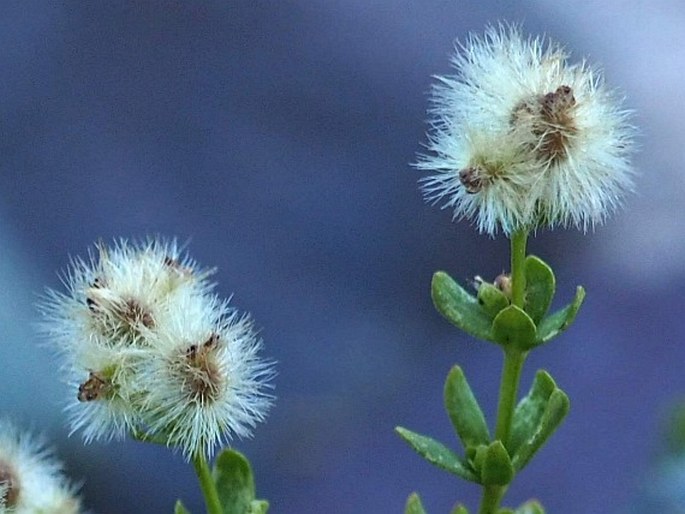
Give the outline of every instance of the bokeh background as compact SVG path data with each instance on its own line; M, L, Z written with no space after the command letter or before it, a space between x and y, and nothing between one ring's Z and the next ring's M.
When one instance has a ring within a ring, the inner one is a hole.
M0 413L49 436L74 479L81 480L86 506L100 514L170 512L177 496L195 513L203 509L192 469L166 449L129 442L83 445L78 435L69 438L61 408L70 391L61 383L54 357L35 334L36 302L46 287L60 287L57 273L99 238L177 236L201 264L218 267L218 291L255 318L265 342L264 355L278 361L275 408L253 439L234 443L254 461L259 496L270 499L273 514L401 513L407 494L418 489L430 514L446 513L457 499L475 508L480 489L452 478L421 460L392 431L397 423L449 442L454 437L441 400L443 380L452 364L461 363L491 419L494 412L501 362L498 348L474 341L447 324L432 308L428 290L432 272L443 268L464 283L477 274L492 278L507 267L507 241L478 235L467 222L451 223L450 213L424 204L417 187L418 173L410 167L424 137L428 89L434 74L450 73L448 59L455 40L500 20L522 22L527 32L548 34L567 45L575 57L602 62L608 82L623 89L641 132L636 190L620 213L588 235L565 229L537 234L529 249L554 265L558 280L558 303L568 300L579 282L589 295L573 329L529 358L522 387L526 390L536 368L547 367L573 400L568 420L509 490L509 505L537 496L554 514L685 513L685 463L663 473L661 442L665 413L685 392L685 299L685 183L685 5L680 0L579 2L529 1L382 0L55 2L35 0L2 0L0 12Z

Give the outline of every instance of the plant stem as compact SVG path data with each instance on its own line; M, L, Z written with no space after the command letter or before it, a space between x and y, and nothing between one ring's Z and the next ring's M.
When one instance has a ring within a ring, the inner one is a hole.
M192 458L193 464L200 483L201 488L203 493L208 514L223 514L223 510L218 496L217 489L206 459L203 454L198 454Z
M485 486L483 492L481 504L479 510L479 514L494 514L498 509L501 499L507 488L506 486Z
M500 386L495 435L495 440L500 440L506 449L510 435L521 373L527 353L514 348L504 348L504 362ZM520 229L512 234L511 241L511 256L512 304L520 308L524 308L526 284L525 269L526 249L528 230ZM508 486L485 486L483 492L479 514L495 514Z

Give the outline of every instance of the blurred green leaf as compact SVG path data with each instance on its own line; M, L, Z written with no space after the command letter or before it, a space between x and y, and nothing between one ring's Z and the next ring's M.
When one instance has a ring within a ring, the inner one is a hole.
M174 514L190 514L190 511L186 509L184 505L182 504L181 500L177 500L177 501L174 508Z
M267 514L269 506L269 502L265 500L253 500L250 504L247 514Z
M418 494L414 492L409 497L406 503L405 514L427 514L421 502L420 498Z
M528 394L520 401L515 410L510 438L506 445L511 455L515 454L523 442L531 438L537 430L539 426L550 396L556 388L556 384L550 375L543 370L539 370L536 374L534 381Z
M491 329L492 321L478 302L476 298L471 295L460 286L445 272L439 271L434 274L432 281L432 296L435 307L447 320L467 333L479 339L492 341Z
M521 309L514 305L510 305L499 313L493 321L492 332L494 340L505 347L510 346L514 347L524 352L530 349L535 343L536 328L531 318Z
M450 514L468 514L468 511L466 507L461 504L456 504L450 512Z
M547 402L546 407L537 429L533 435L521 444L513 456L512 460L514 468L518 471L524 467L560 425L563 420L569 411L570 403L568 397L562 390L557 388L550 396Z
M478 478L468 465L461 460L457 455L441 443L429 437L411 431L402 427L396 427L396 432L420 455L430 463L446 471L462 478L466 480L478 483Z
M454 366L448 375L444 389L444 399L445 407L455 429L465 448L489 443L490 437L488 427L482 411L466 379L462 370L459 366Z
M481 473L481 480L484 485L492 485L503 486L509 484L512 480L514 476L514 469L510 457L501 441L497 440L491 443L487 449L480 473Z
M555 291L555 277L551 268L543 261L537 257L531 255L526 258L525 265L526 289L525 310L536 325L541 321L547 312L551 304Z
M537 327L536 346L547 342L558 335L572 324L581 306L585 296L585 290L580 286L578 286L575 297L571 303L562 309L543 319Z
M545 514L544 508L542 506L538 501L534 500L530 500L522 505L516 510L514 514Z

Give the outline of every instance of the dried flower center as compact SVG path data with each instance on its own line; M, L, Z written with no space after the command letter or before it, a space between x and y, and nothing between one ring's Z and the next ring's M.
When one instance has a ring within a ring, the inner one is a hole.
M470 194L475 194L481 191L489 183L489 179L485 169L480 166L470 166L459 171L459 179L466 192Z
M546 93L530 101L523 101L516 106L511 117L511 124L516 127L523 125L529 127L532 134L536 140L534 147L537 156L545 162L554 163L564 159L567 155L568 144L572 136L577 132L573 112L576 102L572 88L567 85L562 85L553 92Z
M6 506L11 508L16 505L20 491L19 483L16 475L8 464L0 460L0 491L3 491L1 498Z
M112 395L113 388L111 380L106 378L102 373L90 371L88 380L79 385L77 399L81 402L88 402L106 398Z
M187 349L184 356L185 362L185 370L189 376L185 383L192 399L201 403L206 403L214 401L219 397L225 379L216 361L216 351L220 343L218 334L212 334L206 341L198 345L194 344Z
M107 288L104 279L96 278L86 292L86 303L104 336L115 341L123 340L131 344L137 344L141 339L141 327L154 328L155 322L151 312L135 298L120 299Z

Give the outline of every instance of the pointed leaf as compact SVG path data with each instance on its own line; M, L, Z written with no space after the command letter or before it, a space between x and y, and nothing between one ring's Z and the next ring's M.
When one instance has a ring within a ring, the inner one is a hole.
M246 457L234 450L225 449L217 457L213 473L220 502L225 512L229 513L244 514L248 513L251 502L255 499L255 485L250 464Z
M536 343L537 345L545 343L558 335L569 327L575 319L577 313L581 306L585 296L585 290L580 286L578 286L574 300L567 306L542 320L537 329Z
M544 508L542 506L538 501L534 500L530 500L522 505L516 510L514 514L545 514Z
M250 504L247 514L267 514L269 506L269 502L265 500L253 500Z
M492 330L493 337L495 341L504 346L512 346L522 351L528 351L535 343L536 328L531 318L520 308L514 305L510 305L499 313L493 321Z
M477 298L478 302L490 319L493 319L500 311L509 306L510 302L509 298L497 287L494 284L486 282L481 282L478 287Z
M174 514L190 514L190 511L186 509L181 500L177 500L177 501L174 508Z
M567 414L570 406L569 400L566 394L561 390L557 388L549 398L539 425L537 430L530 439L526 440L518 449L512 460L514 468L518 471L522 469L542 446L559 426Z
M432 296L435 307L448 321L469 334L479 339L492 340L491 333L491 327L492 321L480 305L477 300L460 286L445 272L439 271L434 274L432 282Z
M462 370L459 366L454 366L448 375L444 390L444 399L445 407L455 429L465 448L489 443L490 437L488 427L482 411L468 384Z
M468 514L468 511L465 506L461 504L456 504L453 508L450 513L451 514Z
M409 497L406 503L405 510L405 514L427 514L422 504L418 494L414 491Z
M556 388L556 384L550 375L543 370L539 370L536 374L534 381L528 394L519 403L516 408L514 415L512 429L509 441L507 445L510 454L514 455L522 443L531 438L537 430L540 423L549 399Z
M466 480L478 483L478 479L474 472L453 452L441 443L429 437L413 432L402 427L396 427L396 432L420 455L430 463L446 471L462 478Z
M501 441L497 440L490 444L486 453L481 472L481 480L484 485L494 485L503 486L509 484L514 476L514 471L510 457Z
M536 325L541 321L547 312L551 304L555 291L555 277L551 268L543 261L537 257L532 255L527 257L525 262L526 292L525 310L530 316Z

